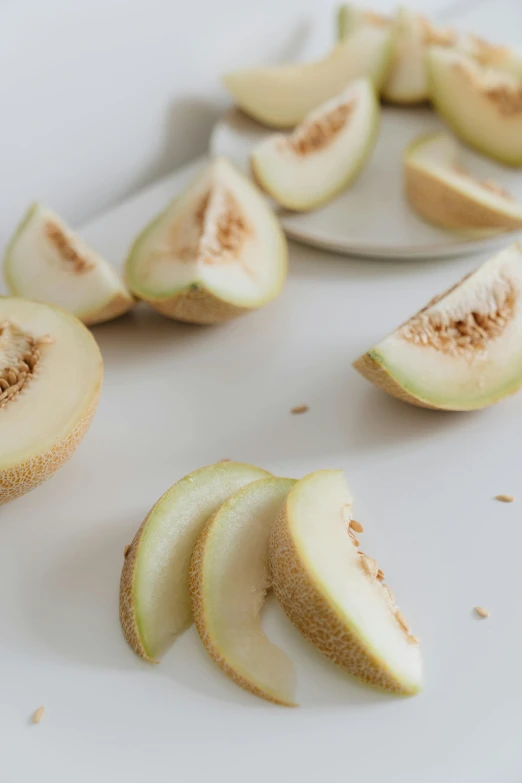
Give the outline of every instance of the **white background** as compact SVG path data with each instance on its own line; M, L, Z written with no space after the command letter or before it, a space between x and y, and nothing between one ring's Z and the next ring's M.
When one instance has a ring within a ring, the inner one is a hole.
M0 250L27 204L38 197L77 224L205 150L211 126L228 101L219 81L219 72L239 64L298 55L305 43L307 52L323 53L330 44L333 32L332 10L336 0L51 0L0 0ZM410 5L435 12L440 19L457 20L473 7L472 28L499 39L515 41L522 26L522 2L495 2L490 0L411 0ZM375 0L372 7L388 10L395 4L388 0Z

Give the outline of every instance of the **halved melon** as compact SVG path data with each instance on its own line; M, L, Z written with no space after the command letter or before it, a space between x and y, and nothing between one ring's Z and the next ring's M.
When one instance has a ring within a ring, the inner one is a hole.
M126 550L120 588L120 619L125 638L136 653L149 662L156 662L192 623L189 587L189 569L191 554L198 536L207 520L229 496L247 484L271 474L254 466L232 462L222 462L195 471L173 485L155 504Z
M343 91L351 80L367 77L379 90L387 68L390 55L390 33L388 29L366 25L356 29L333 49L325 59L310 63L243 69L224 75L224 83L241 109L260 122L275 128L292 128L300 122L314 109Z
M72 315L57 308L15 297L0 297L0 505L31 490L55 473L73 453L87 430L96 409L103 376L103 363L97 344L88 330Z
M117 317L130 310L136 303L111 265L97 253L86 245L81 238L69 229L59 216L39 203L35 203L29 208L8 245L4 261L4 273L10 293L62 307L71 312L88 325L100 323Z
M491 259L444 294L433 299L425 308L355 362L354 367L365 377L395 397L418 406L437 409L461 411L484 408L517 391L522 385L522 247L515 243Z
M399 694L416 694L422 687L422 663L418 641L413 635L405 618L396 606L391 590L383 584L384 575L373 559L358 551L358 541L353 532L353 527L360 531L363 527L351 519L352 498L341 470L323 470L311 474L297 482L289 494L273 530L270 543L270 565L275 593L288 617L310 642L329 658L366 683Z
M459 161L459 148L453 138L442 132L419 137L406 149L404 157L404 168L406 192L410 205L425 219L444 228L462 230L488 230L499 231L522 228L522 205L498 184L490 180L480 180L475 178L463 168Z
M522 81L511 74L483 66L461 53L433 46L428 56L431 98L436 108L456 134L471 146L485 154L511 166L522 166Z
M146 301L165 316L184 321L205 324L217 323L262 306L278 296L285 282L287 271L287 246L285 237L274 214L255 186L224 158L218 158L190 185L184 194L174 200L139 236L131 249L126 265L128 285L135 296Z
M191 561L190 585L195 623L202 641L212 658L234 682L257 696L281 705L294 706L295 674L293 665L284 652L270 641L261 627L260 614L270 582L268 567L268 547L271 530L286 497L296 481L272 477L255 481L232 495L210 520L197 542Z
M367 79L355 81L339 95L312 111L300 125L288 136L278 133L268 137L255 147L251 155L251 165L254 178L278 203L287 208L303 211L317 207L349 187L367 163L377 140L379 125L379 105L372 85Z

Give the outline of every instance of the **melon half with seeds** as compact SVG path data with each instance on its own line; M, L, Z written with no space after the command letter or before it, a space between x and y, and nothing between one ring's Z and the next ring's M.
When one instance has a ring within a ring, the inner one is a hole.
M491 259L444 294L435 298L422 310L354 363L355 368L365 377L395 397L420 407L460 411L484 408L517 391L522 385L522 247L515 243Z
M173 643L192 623L189 587L189 570L191 554L199 534L210 516L214 514L228 497L247 484L270 475L266 471L250 465L233 462L221 462L195 471L174 484L155 504L126 550L120 589L120 619L125 638L136 653L149 662L157 662Z
M471 231L489 229L497 232L522 228L522 204L516 200L496 182L476 179L464 169L459 160L459 149L454 139L442 132L417 138L407 149L404 158L404 166L406 194L412 208L428 221L444 228Z
M59 309L20 298L0 297L0 504L24 494L51 476L72 455L88 428L96 409L102 382L103 364L98 346L89 331L72 315Z
M458 136L482 153L510 166L522 166L522 80L515 75L483 65L460 53L434 46L428 54L428 64L430 83L430 95L436 109Z
M295 482L289 479L270 477L253 482L231 496L210 520L198 539L191 561L190 586L195 623L202 641L212 658L234 682L255 695L284 706L294 706L295 674L293 665L284 652L270 641L261 627L260 614L270 582L268 563L268 547L271 530L285 499Z
M417 693L422 687L422 663L418 639L414 636L389 587L384 584L384 575L373 559L361 552L354 530L361 531L363 526L352 521L352 498L341 470L323 470L310 474L296 483L288 495L272 532L270 543L270 564L274 591L288 617L310 642L328 657L364 682L394 693L408 695Z
M137 237L127 260L126 271L128 284L135 296L146 301L165 316L184 321L205 324L218 323L260 307L277 297L283 288L287 273L287 243L277 219L256 187L223 157L211 163L181 195Z
M347 188L355 180L366 164L376 143L379 126L379 105L374 89L368 80L363 79L354 82L339 95L317 108L289 135L275 134L268 137L255 147L251 155L251 165L254 178L278 203L287 208L301 211L316 208Z
M66 226L59 216L41 204L37 203L30 207L13 236L7 249L4 262L4 272L10 293L62 307L71 312L89 326L113 319L129 311L136 303L112 266Z

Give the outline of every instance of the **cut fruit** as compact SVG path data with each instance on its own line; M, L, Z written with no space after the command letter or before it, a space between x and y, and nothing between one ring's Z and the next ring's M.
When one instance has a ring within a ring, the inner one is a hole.
M120 587L120 619L125 638L136 653L149 662L156 662L192 622L189 588L189 569L192 550L203 526L229 496L248 483L271 475L265 471L250 465L232 462L222 462L195 471L173 485L154 506L144 521L126 552Z
M277 219L258 190L224 158L218 158L189 186L185 193L170 204L165 211L144 230L134 243L127 261L127 278L129 287L136 296L146 301L165 316L184 321L205 324L217 323L262 306L277 297L285 282L287 271L287 243Z
M102 383L103 365L100 351L90 332L72 315L54 307L14 297L0 297L0 505L29 491L47 479L61 467L73 453L87 430L95 412Z
M340 40L362 27L372 26L377 29L388 29L391 35L392 53L387 75L382 90L383 97L389 102L406 105L419 103L427 100L429 96L427 71L425 60L428 47L433 44L444 46L456 46L458 35L452 30L435 26L424 16L403 7L398 10L393 18L365 11L347 3L338 9L338 36Z
M437 133L418 138L407 148L404 158L404 167L406 192L410 205L426 220L444 228L462 230L479 230L490 229L496 231L510 230L522 227L522 205L500 186L491 180L482 181L474 178L460 165L458 145L449 135Z
M326 470L313 473L297 482L288 496L273 530L270 542L270 565L275 593L288 617L310 642L329 658L363 681L388 691L406 695L418 693L422 687L422 664L418 641L412 634L405 618L397 608L390 590L383 582L384 575L373 559L358 551L358 543L352 530L361 530L361 524L351 522L352 499L341 470Z
M91 249L53 212L37 202L31 206L22 220L8 246L4 261L4 274L11 293L61 307L71 312L88 325L98 324L115 318L129 311L136 304L114 269L101 256Z
M245 69L227 74L224 78L224 82L240 108L258 121L275 128L292 128L303 120L313 109L339 94L353 79L368 78L379 90L387 68L390 54L390 33L388 29L366 25L359 28L337 45L325 59L311 63Z
M303 211L315 208L349 187L362 170L369 158L377 140L379 125L379 105L373 88L369 80L359 80L354 82L342 93L311 112L303 122L290 135L272 134L253 149L251 163L254 178L278 203L287 208Z
M458 48L462 53L470 56L480 64L492 68L507 72L512 74L517 78L522 79L522 50L512 47L492 44L472 34L466 34L460 38Z
M192 557L190 580L193 611L197 630L209 654L232 680L255 695L281 705L294 706L295 676L293 664L282 650L269 641L261 626L260 614L270 582L268 567L268 547L271 530L286 497L296 481L272 477L259 480L245 487L229 498L211 519L198 540Z
M511 74L482 66L463 54L433 46L428 56L431 98L437 110L458 135L466 142L483 153L511 166L522 166L522 81Z
M420 312L355 362L354 366L362 375L395 397L417 406L447 410L473 410L486 407L517 391L522 385L522 311L520 299L522 292L522 246L514 244L497 255L444 294L435 298Z

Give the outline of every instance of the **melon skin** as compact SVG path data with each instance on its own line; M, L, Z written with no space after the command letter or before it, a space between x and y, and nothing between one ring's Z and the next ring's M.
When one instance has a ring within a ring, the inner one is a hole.
M403 402L419 407L434 410L441 409L441 406L435 405L419 397L415 396L398 383L395 379L380 362L377 356L374 352L369 352L353 362L353 367L367 380L379 387L384 391ZM455 410L453 407L447 410Z
M238 317L251 311L251 308L241 307L220 299L198 284L192 284L190 287L167 299L149 299L144 296L141 298L163 316L182 322L200 325L216 325Z
M399 682L387 668L377 660L361 642L355 633L349 631L346 624L310 578L290 531L286 503L276 521L271 535L269 556L275 594L281 606L292 623L311 644L336 664L346 669L354 676L366 684L394 694L408 696L417 694L422 689L417 685L409 686Z

